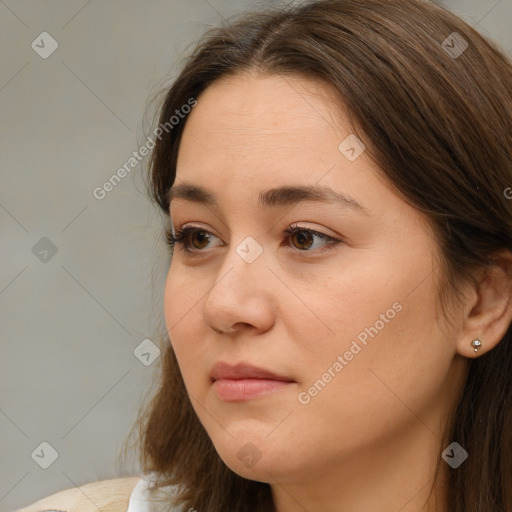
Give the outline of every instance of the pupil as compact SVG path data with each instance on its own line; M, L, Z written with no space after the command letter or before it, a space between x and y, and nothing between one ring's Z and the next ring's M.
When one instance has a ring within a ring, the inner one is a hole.
M307 247L308 249L311 244L307 242L309 241L306 239L312 235L303 231L302 232L298 232L297 235L298 241L300 245L305 244L307 245L306 249Z
M202 249L202 246L207 244L207 236L205 236L205 234L201 232L197 232L196 231L195 236L200 239L202 238L203 240L201 241L206 242L206 244L202 244L200 240L199 245Z

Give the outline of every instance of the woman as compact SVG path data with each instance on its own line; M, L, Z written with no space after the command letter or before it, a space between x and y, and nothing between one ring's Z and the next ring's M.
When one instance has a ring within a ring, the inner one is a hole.
M168 92L162 108L150 173L150 195L168 218L172 259L165 286L164 307L168 338L164 341L162 383L147 412L140 417L142 481L127 480L125 497L131 496L130 510L267 511L494 512L512 510L512 201L512 65L502 52L456 16L431 3L418 0L324 0L250 15L206 35Z

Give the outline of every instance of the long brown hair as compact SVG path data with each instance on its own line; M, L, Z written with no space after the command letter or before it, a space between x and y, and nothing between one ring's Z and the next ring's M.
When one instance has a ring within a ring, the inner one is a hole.
M248 69L262 73L303 76L333 86L347 109L353 132L365 143L368 153L398 194L429 218L442 254L443 277L439 287L441 305L448 298L460 298L459 285L471 279L471 270L490 265L490 254L502 249L512 250L512 203L505 192L512 183L512 64L501 49L452 13L432 3L420 0L323 0L247 14L225 26L210 30L197 46L168 91L160 111L161 125L219 78ZM192 407L167 333L162 335L161 380L156 393L138 418L141 470L158 476L157 487L181 485L177 503L184 509L193 508L201 512L250 512L275 510L269 484L244 479L229 469L222 461ZM493 350L468 362L468 377L444 438L447 444L456 440L469 454L469 459L449 474L447 506L451 512L494 512L512 509L512 327ZM151 199L169 216L167 192L174 182L178 150L186 119L183 115L183 120L162 133L153 151L148 176L148 188Z

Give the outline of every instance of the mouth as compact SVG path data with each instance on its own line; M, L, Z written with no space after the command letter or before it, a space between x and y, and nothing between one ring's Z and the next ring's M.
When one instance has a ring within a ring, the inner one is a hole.
M286 376L280 375L274 372L245 363L239 363L235 365L230 365L223 362L218 362L213 367L210 376L212 385L216 392L219 399L230 402L241 401L257 398L277 391L297 382Z

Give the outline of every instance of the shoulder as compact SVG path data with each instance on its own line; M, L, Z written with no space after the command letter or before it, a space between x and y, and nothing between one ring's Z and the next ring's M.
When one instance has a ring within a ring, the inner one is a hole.
M78 487L65 490L44 498L29 506L18 510L17 512L42 512L47 510L69 512L98 512L99 509L103 512L127 512L130 495L141 477L127 477L94 482L82 485Z

